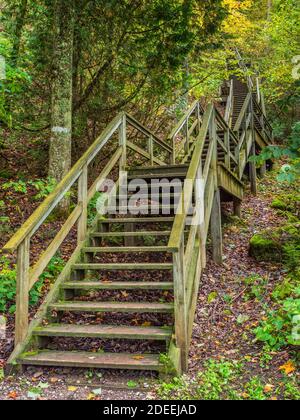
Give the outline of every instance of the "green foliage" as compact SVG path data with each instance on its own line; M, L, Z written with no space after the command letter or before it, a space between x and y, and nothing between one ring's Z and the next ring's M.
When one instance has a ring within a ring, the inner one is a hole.
M171 383L163 383L158 390L159 397L165 400L169 399L174 400L178 399L183 400L209 400L232 399L239 399L238 394L234 388L234 381L240 373L242 368L242 364L235 362L223 361L219 362L212 360L205 363L204 370L197 375L194 379L190 380L186 377L174 378Z
M259 165L268 160L272 159L279 160L284 159L288 162L282 166L279 174L277 178L279 182L284 182L291 183L295 182L299 179L300 175L300 122L297 122L292 129L292 133L289 139L286 147L282 146L270 146L266 147L258 157L251 158L252 161L256 161Z
M284 380L285 384L284 395L285 400L300 400L300 393L299 384L297 381L297 379L286 379Z
M287 210L287 204L283 201L277 198L278 199L274 199L271 205L272 208L280 210Z
M268 278L261 278L263 277L256 275L254 275L242 280L247 285L249 289L248 290L245 294L244 296L245 300L254 299L258 299L256 300L262 301L266 292L266 287L268 284Z
M261 380L257 377L253 377L245 386L245 391L247 395L247 399L252 400L266 400L269 398L268 397L264 391L264 385Z
M6 77L0 80L0 121L10 128L13 123L13 116L11 108L12 100L18 101L31 80L27 72L20 68L11 65L12 39L7 33L1 31L0 36L0 55L5 61L5 69Z
M56 180L51 178L46 179L39 179L31 181L26 182L22 180L14 181L7 182L2 185L2 189L5 190L13 189L15 193L27 194L30 186L35 188L37 190L38 194L35 195L34 199L41 200L45 198L53 191L57 184Z
M97 192L88 205L88 225L91 226L97 214L97 203L99 199L103 194L98 192Z
M30 185L34 187L38 192L38 193L35 197L36 200L40 200L44 199L51 193L52 193L55 188L57 184L56 180L52 178L49 178L45 179L40 179L33 181L30 182Z
M296 330L294 325L296 317L300 317L300 289L294 286L288 296L281 300L282 294L278 288L273 294L274 298L278 299L278 309L269 311L265 320L262 321L259 327L255 329L256 336L257 340L264 342L271 348L275 350L278 350L290 344L295 345L300 345L300 341L295 332Z
M28 190L27 183L24 181L20 180L18 181L14 181L8 182L2 185L2 189L5 190L13 189L16 193L18 193L27 194Z
M16 272L15 268L11 268L10 262L5 256L0 259L1 272L0 270L0 312L4 312L9 311L9 313L14 313L16 308L15 306L16 288ZM30 292L30 305L36 305L40 299L45 278L46 279L52 279L56 277L61 271L64 265L64 261L57 257L54 257L49 264L46 270L35 285Z

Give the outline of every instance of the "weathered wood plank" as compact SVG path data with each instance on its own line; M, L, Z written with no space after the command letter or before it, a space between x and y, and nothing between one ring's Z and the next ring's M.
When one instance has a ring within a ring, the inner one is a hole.
M182 236L180 239L180 247L178 252L174 253L173 258L174 295L175 311L175 323L176 345L180 348L181 352L181 367L183 372L186 372L188 368L188 358L187 335L187 318L186 314L187 310L186 303L186 289L185 280L184 257L184 239Z
M223 247L222 230L221 209L221 205L220 192L218 189L215 193L211 215L211 229L213 249L213 260L218 264L222 264L223 260Z
M28 320L29 312L29 275L30 253L30 239L26 238L18 247L17 264L17 278L16 285L17 283L16 294L16 311L15 334L15 347L22 343L26 336L28 331L29 319Z
M20 356L18 361L24 365L47 366L52 366L57 367L61 366L68 367L88 368L103 369L123 369L159 371L161 369L161 365L159 361L160 355L143 355L142 360L140 354L103 353L104 354L85 352L52 351L41 351L33 355L26 355Z

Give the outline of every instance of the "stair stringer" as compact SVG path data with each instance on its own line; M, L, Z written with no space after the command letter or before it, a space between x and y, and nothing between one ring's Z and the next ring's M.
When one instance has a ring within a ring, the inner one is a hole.
M244 194L244 184L240 181L236 175L230 172L229 171L224 165L220 164L218 166L218 186L232 196L240 200L243 200Z

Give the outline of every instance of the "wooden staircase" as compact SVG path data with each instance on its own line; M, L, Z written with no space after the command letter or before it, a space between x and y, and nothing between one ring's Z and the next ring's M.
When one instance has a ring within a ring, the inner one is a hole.
M214 260L222 264L221 198L227 196L234 204L238 215L244 189L242 179L248 159L255 149L257 133L264 142L269 142L269 128L261 114L262 110L249 89L234 91L235 83L231 83L225 119L212 103L204 111L198 102L194 103L166 140L162 140L125 112L117 116L53 192L14 236L4 248L4 252L17 252L17 283L16 346L8 364L8 368L27 365L140 370L185 372L188 367L188 355L202 270L206 264L206 245L210 225ZM77 226L77 248L56 281L33 321L29 324L28 294L73 227ZM30 269L30 239L65 195L77 183L78 203L53 241L35 265ZM109 215L96 217L91 228L87 228L88 204L108 176L117 170L119 174L115 187L107 196L106 208ZM89 166L105 145L116 141L111 159L88 187ZM142 159L143 163L133 168L132 162Z

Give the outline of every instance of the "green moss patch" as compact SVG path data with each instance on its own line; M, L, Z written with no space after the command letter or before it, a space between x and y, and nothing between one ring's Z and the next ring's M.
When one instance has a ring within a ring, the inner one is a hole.
M250 241L250 255L259 261L275 261L277 262L282 260L282 247L279 241L274 240L268 233L264 232L264 233L257 234L252 237Z

